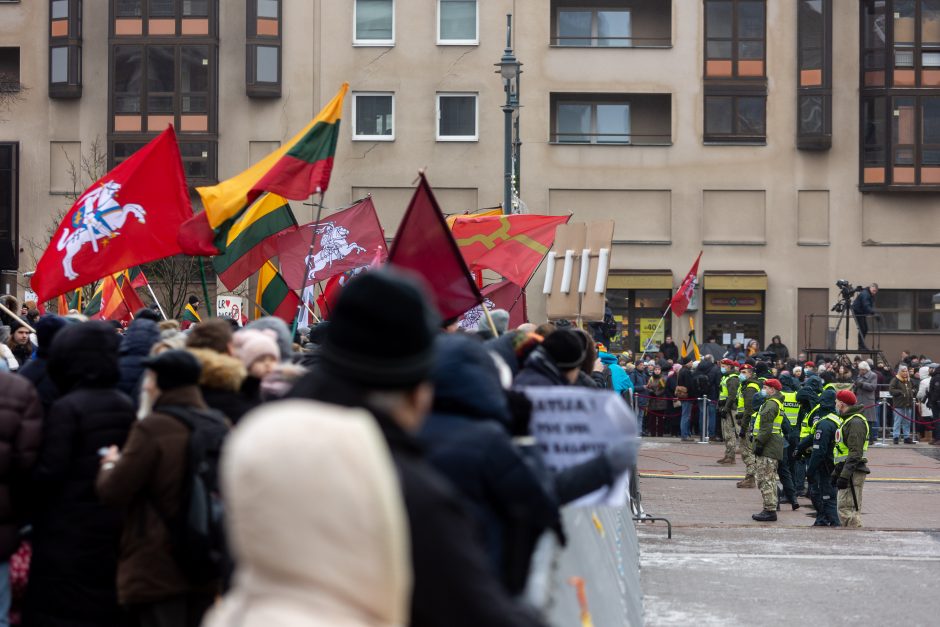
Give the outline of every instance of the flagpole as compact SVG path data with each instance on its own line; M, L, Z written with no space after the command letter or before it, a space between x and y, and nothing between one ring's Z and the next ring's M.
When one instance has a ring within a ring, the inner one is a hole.
M648 340L640 357L641 361L645 357L651 344L663 322L665 318L670 312L672 307L671 301L663 315L660 319L656 327Z
M494 320L493 320L484 300L484 302L480 305L484 313L490 327L494 335L494 338L498 338L499 334L496 326Z
M211 305L207 284L204 259L201 255L198 259L199 261L200 277L203 290L207 314L209 318L213 317L213 312Z
M1 303L0 304L0 309L7 314L17 321L23 326L27 328L30 332L35 333L35 329L15 313Z
M319 198L317 205L317 214L312 231L311 241L307 254L303 281L300 293L301 302L298 306L298 309L293 322L291 332L291 338L295 337L302 309L306 304L304 301L304 292L307 286L315 249L317 232L322 215L323 203L325 193L323 189L318 188ZM308 310L310 305L307 305Z
M167 317L154 292L151 285L147 280L147 288L150 294L158 308L164 320L167 320Z

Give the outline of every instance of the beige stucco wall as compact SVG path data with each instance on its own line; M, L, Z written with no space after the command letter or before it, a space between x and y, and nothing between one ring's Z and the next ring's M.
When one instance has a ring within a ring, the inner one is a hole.
M798 345L797 287L829 288L833 301L836 278L900 288L940 288L940 279L913 270L940 244L940 194L862 195L858 190L858 3L834 1L833 149L816 154L795 149L796 97L796 6L792 1L769 0L767 146L703 146L703 3L693 0L672 0L671 49L570 49L550 47L550 0L487 0L480 3L480 43L476 46L437 46L435 3L430 0L396 0L396 44L392 47L352 46L352 1L284 0L283 96L275 100L252 100L245 95L245 15L243 3L221 2L220 37L219 178L234 175L265 149L292 136L346 80L354 91L395 91L395 142L352 142L348 99L327 206L342 206L359 193L374 190L389 235L394 231L418 168L426 168L431 184L441 189L445 212L498 205L502 197L503 88L493 70L504 45L506 12L513 12L515 53L522 63L522 198L532 213L558 213L569 207L586 220L607 214L618 220L615 239L634 242L614 245L613 269L671 268L677 283L702 248L702 270L765 270L768 276L766 336L780 333L791 347ZM45 230L49 212L66 204L62 196L50 195L50 142L80 142L85 150L96 137L107 137L107 2L85 2L84 89L81 101L55 101L47 98L47 2L0 5L0 45L20 45L26 101L0 117L0 139L21 141L20 236L36 237ZM555 92L670 93L671 147L550 145L550 94ZM435 141L435 92L479 92L479 142ZM529 303L532 319L545 315L541 289L531 289ZM294 202L298 220L309 220L313 209ZM940 355L940 335L923 339ZM741 199L746 223L736 218L737 199ZM705 244L744 239L752 245ZM685 323L675 321L673 335L682 336ZM634 21L634 35L641 35L642 20ZM32 262L24 255L22 270Z

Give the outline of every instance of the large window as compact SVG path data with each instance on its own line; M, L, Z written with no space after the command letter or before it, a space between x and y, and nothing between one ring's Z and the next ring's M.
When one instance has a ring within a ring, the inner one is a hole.
M82 0L50 0L49 61L49 97L54 98L77 98L81 96L82 44Z
M479 43L478 32L478 0L438 0L438 43L448 45L475 45Z
M592 47L628 47L633 45L631 12L629 8L606 6L602 8L591 8L580 6L561 6L556 9L556 29L555 44L561 46Z
M215 182L216 176L218 65L218 40L212 33L217 33L218 3L213 0L112 0L113 19L111 43L109 157L111 165L119 163L169 125L175 127L186 174L191 185ZM176 32L176 37L164 36Z
M271 98L281 97L281 71L282 15L281 17L282 4L280 0L246 0L247 16L246 75L247 93L250 97Z
M386 141L394 141L394 96L390 93L354 93L352 101L353 135L353 140Z
M832 0L798 0L798 94L797 147L801 149L820 150L828 149L831 145L831 78L832 56Z
M18 175L17 171L18 151L18 144L14 142L0 142L0 270L16 270L18 266L18 236L17 232L18 214Z
M376 45L385 46L394 45L395 34L395 0L354 0L354 45Z
M442 141L474 141L478 140L477 94L460 94L448 93L437 95L437 119L438 123L437 140Z
M711 144L762 144L766 142L766 102L767 90L766 67L766 4L764 0L704 0L705 15L704 120L704 142Z
M940 312L934 310L932 298L940 289L928 290L907 290L881 289L875 298L876 312L882 316L877 328L886 332L940 332Z
M559 101L556 106L556 126L555 141L562 143L597 143L630 144L630 102L593 102Z
M863 189L890 189L931 188L940 186L940 0L879 0L863 4L860 17L861 97L860 133L861 155L859 181Z
M20 75L20 49L17 47L0 47L0 92L17 92L21 90Z
M633 350L636 354L642 352L647 343L651 344L648 355L655 355L658 346L666 336L671 335L671 316L667 316L663 324L656 328L663 311L668 304L671 294L670 290L644 289L625 289L607 288L607 300L620 330L612 339L611 351Z

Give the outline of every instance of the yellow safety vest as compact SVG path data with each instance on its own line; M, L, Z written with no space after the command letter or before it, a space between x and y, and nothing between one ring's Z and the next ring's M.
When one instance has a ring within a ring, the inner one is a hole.
M783 400L783 411L791 426L795 427L798 423L800 406L796 399L797 392L782 392Z
M783 406L782 402L776 398L770 398L769 401L772 401L777 404L777 411L774 420L772 431L773 434L782 434L782 423L784 415L782 412ZM760 431L761 421L761 416L759 412L755 414L754 426L751 434L756 437Z
M748 379L743 385L739 386L738 407L739 412L744 410L744 394L743 392L746 387L750 385L753 385L757 387L758 393L761 389L761 384L757 381L753 379Z
M851 420L857 417L866 425L866 435L863 447L863 453L867 452L869 443L870 427L866 418L860 414L856 413L842 420L835 436L835 444L833 450L833 460L835 464L843 462L847 459L849 452L847 445L843 442L842 431L843 427Z
M724 376L723 376L720 382L719 397L719 401L725 401L728 397L728 387L727 383L730 378L739 376L735 373L730 373ZM740 391L740 386L738 388Z
M816 414L820 407L817 403L804 418L800 431L800 438L802 439L814 433L815 429L815 423L812 419Z

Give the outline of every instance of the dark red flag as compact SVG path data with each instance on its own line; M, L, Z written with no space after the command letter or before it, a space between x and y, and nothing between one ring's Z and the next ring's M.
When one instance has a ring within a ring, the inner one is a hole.
M527 308L525 292L522 287L508 280L504 280L485 287L481 292L485 303L476 306L465 313L458 326L468 331L475 331L482 320L486 324L482 306L486 306L489 312L500 308L509 312L509 318L508 329L514 329L527 321Z
M702 253L700 252L692 267L687 274L679 288L670 301L670 305L674 314L680 316L685 313L694 294L694 291L697 284L697 278L699 263Z
M210 227L206 213L203 211L186 220L180 227L177 237L178 243L184 255L211 257L221 253L215 244L216 232Z
M362 266L367 266L378 257L380 262L386 260L388 253L383 232L370 196L320 221L319 225L309 223L292 232L276 237L268 251L268 257L278 256L282 275L291 289L301 290L305 287ZM315 225L317 231L313 259L310 263L309 281L304 282L304 273L307 267L307 259Z
M87 189L67 213L38 264L30 285L42 302L64 293L130 267L182 253L176 237L181 225L193 215L179 151L172 126L113 169Z
M399 227L389 255L389 263L415 271L423 277L431 291L430 295L444 320L455 318L482 302L483 298L472 277L448 227L431 189L422 172L419 183Z

